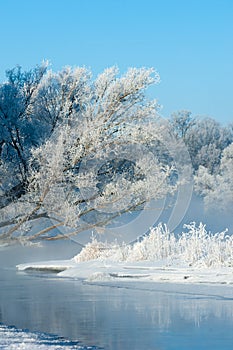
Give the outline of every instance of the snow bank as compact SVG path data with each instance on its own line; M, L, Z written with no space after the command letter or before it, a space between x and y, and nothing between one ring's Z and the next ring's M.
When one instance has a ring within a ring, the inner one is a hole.
M94 239L84 247L80 253L70 260L62 261L44 262L29 264L17 265L19 270L33 269L57 271L59 276L79 279L97 283L101 281L110 284L126 282L143 282L147 284L153 282L164 282L188 284L212 284L227 285L232 288L232 297L233 295L233 237L224 232L213 234L206 231L205 225L201 224L198 226L194 223L185 226L187 231L176 236L168 231L166 225L158 225L158 227L152 229L149 235L144 237L139 241L132 245L107 244Z
M95 259L99 260L124 261L130 262L137 261L158 261L166 259L172 264L177 260L182 261L182 264L188 264L189 266L208 267L229 267L233 266L233 236L227 235L227 231L213 234L207 231L205 226L201 222L198 227L194 222L184 227L188 230L175 237L174 233L170 233L166 225L159 224L156 228L152 228L149 235L144 237L133 245L125 245L121 246L117 244L108 244L100 242L94 239L73 259L77 262L87 261Z
M76 267L77 265L73 259L69 260L64 260L48 261L33 263L29 263L21 264L16 266L20 271L31 270L47 271L60 272L73 267Z

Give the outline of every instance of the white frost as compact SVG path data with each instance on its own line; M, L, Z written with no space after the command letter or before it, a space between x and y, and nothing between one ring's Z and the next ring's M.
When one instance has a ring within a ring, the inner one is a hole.
M159 225L151 230L150 234L134 244L130 245L107 244L94 239L76 256L70 260L62 261L44 262L29 264L17 265L18 269L22 270L31 269L38 269L53 270L57 271L59 276L79 279L97 283L101 281L108 284L121 285L126 282L133 286L132 282L140 283L140 287L144 286L153 283L164 282L188 284L203 284L226 285L233 290L233 237L224 232L213 234L206 231L205 225L201 224L197 227L195 223L191 223L190 225L186 225L187 232L184 232L177 236L170 232L165 225Z

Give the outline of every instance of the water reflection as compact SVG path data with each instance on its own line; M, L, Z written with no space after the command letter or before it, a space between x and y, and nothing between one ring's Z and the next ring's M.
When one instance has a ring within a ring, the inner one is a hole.
M120 350L125 349L133 350L168 349L184 350L191 349L214 349L229 350L233 348L233 336L232 332L233 320L233 301L229 298L221 298L214 296L202 296L199 289L193 294L182 294L182 285L179 292L165 292L165 285L158 285L158 291L135 290L124 288L120 288L82 284L81 282L63 279L58 279L55 275L18 273L14 268L1 268L0 273L0 322L7 324L12 324L20 328L26 328L32 331L39 331L52 333L78 340L87 345L94 345L108 349Z

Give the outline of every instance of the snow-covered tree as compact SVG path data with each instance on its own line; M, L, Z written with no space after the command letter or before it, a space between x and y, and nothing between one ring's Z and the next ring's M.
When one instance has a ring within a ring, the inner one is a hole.
M172 114L170 119L169 121L171 128L172 133L178 138L182 138L185 142L186 136L186 135L191 128L195 125L195 120L192 116L191 112L186 110L182 110Z
M78 111L84 107L85 99L85 95L89 92L85 90L90 88L87 83L90 78L90 72L86 69L84 67L72 69L71 67L66 67L61 71L56 73L51 70L49 71L41 82L37 96L36 107L34 113L42 120L47 123L47 135L50 136L57 124L68 118L74 111Z
M233 143L226 147L223 151L219 169L219 173L211 175L208 169L202 166L199 169L195 178L196 185L196 189L204 198L205 203L207 208L227 211L232 214L233 202L233 176L232 178L233 170Z
M202 118L192 117L191 112L187 111L177 111L179 112L173 113L169 121L172 131L177 138L182 138L189 152L194 170L197 171L200 166L204 166L211 174L218 173L222 152L233 140L233 134L231 125L226 127L222 126L218 122L211 118Z
M44 118L51 121L47 140L39 146L33 149L30 164L30 173L26 194L20 198L20 202L12 204L2 214L2 228L4 223L11 224L10 229L4 231L1 237L9 238L30 220L43 216L53 220L52 226L34 234L33 238L40 237L48 237L47 232L55 227L68 226L73 228L72 234L95 227L102 227L109 223L121 214L142 208L144 204L152 199L162 198L168 193L173 193L177 184L173 173L172 156L170 164L157 157L156 150L153 145L159 141L162 145L166 141L167 130L157 116L157 101L147 101L143 91L150 85L159 82L159 76L153 69L139 68L130 68L124 75L120 76L116 67L109 68L93 80L89 71L82 67L73 69L67 68L56 74L49 72L41 82L37 97L36 114L39 110Z
M5 205L15 198L19 197L25 191L25 185L27 181L30 152L31 147L38 145L39 134L38 132L41 126L40 120L36 119L33 114L33 110L36 102L37 94L41 81L46 72L47 66L46 62L25 73L19 66L6 72L7 81L0 85L0 164L1 184L0 207Z
M231 128L222 126L217 122L213 119L209 118L205 118L197 121L195 125L188 134L187 141L186 143L189 150L193 165L195 170L201 165L209 169L210 173L214 174L218 172L219 167L222 153L225 148L233 141L233 134Z

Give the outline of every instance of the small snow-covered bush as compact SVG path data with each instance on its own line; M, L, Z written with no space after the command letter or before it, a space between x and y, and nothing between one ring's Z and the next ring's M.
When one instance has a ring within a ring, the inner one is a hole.
M81 252L74 258L76 262L85 261L95 259L101 260L122 261L157 261L167 259L171 262L175 260L190 266L202 267L210 267L233 266L233 236L227 235L227 231L213 234L207 231L205 225L201 223L197 226L195 221L183 227L187 230L178 235L170 233L166 225L159 224L157 227L151 229L149 234L145 236L139 241L131 245L109 244L97 241L95 238L83 248Z
M156 228L151 228L149 235L145 236L140 242L136 242L131 248L127 257L126 261L134 261L147 260L151 261L164 259L174 254L176 249L175 244L176 246L176 240L174 234L170 233L166 225L159 224Z
M104 260L108 259L112 261L125 261L127 257L130 247L126 245L119 246L117 243L113 244L109 244L98 241L94 236L91 241L83 248L79 254L74 257L75 262L80 262L99 259L97 260Z
M195 222L192 222L191 224L183 226L188 229L188 231L178 236L177 244L180 250L180 255L182 256L183 260L189 262L190 265L196 265L200 266L203 265L207 267L231 266L233 261L233 236L226 235L227 230L222 232L213 234L213 233L207 231L205 225L201 223L197 227Z

